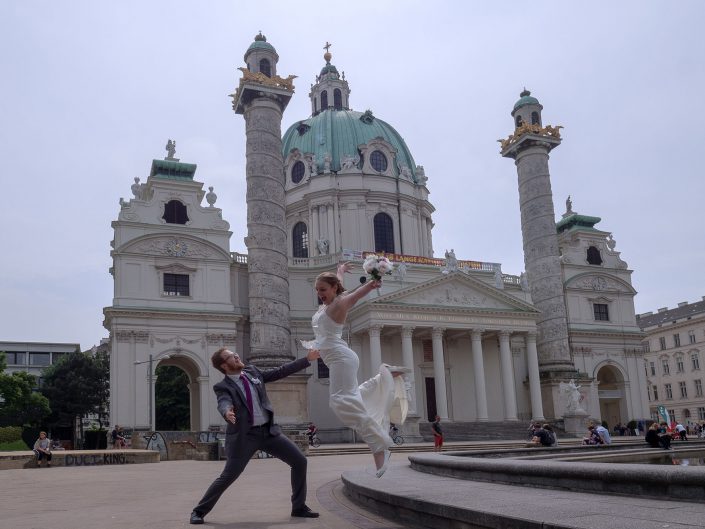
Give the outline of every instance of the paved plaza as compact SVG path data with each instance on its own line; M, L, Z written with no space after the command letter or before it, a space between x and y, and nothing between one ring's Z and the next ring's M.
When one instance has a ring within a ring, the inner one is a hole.
M290 491L288 466L275 459L255 459L207 517L204 527L261 529L291 527L318 529L396 529L404 527L442 527L429 520L415 524L407 518L408 512L398 511L396 522L354 505L343 495L341 474L359 486L377 490L376 495L403 496L406 502L424 512L447 512L460 508L469 512L468 518L479 525L456 525L460 527L484 527L553 529L564 528L690 529L703 526L705 504L581 493L467 481L415 472L409 468L408 453L394 453L389 471L382 479L375 479L369 454L309 457L308 505L322 515L317 519L290 518ZM152 464L0 470L0 529L121 529L130 528L171 529L187 527L190 511L210 483L222 470L224 462L171 461ZM385 507L387 514L397 509Z

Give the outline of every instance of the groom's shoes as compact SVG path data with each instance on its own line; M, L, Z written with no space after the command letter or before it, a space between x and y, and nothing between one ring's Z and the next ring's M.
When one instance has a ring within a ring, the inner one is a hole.
M301 508L292 509L291 516L294 517L311 518L315 518L319 517L319 513L312 511L308 506L304 505Z
M204 524L204 519L203 515L195 511L194 510L191 514L190 519L190 524Z

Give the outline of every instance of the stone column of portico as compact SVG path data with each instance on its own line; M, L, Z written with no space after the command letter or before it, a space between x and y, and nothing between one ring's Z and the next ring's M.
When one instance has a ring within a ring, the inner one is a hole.
M410 326L404 326L401 333L402 339L402 356L403 366L411 369L410 373L406 376L410 385L410 391L409 414L416 414L416 393L414 371L413 348L413 342L412 340L414 328Z
M510 332L505 330L499 331L500 361L504 400L505 420L512 421L518 421L517 414L516 398L515 381L510 344L509 342Z
M382 362L381 349L381 341L380 337L383 326L379 325L375 325L370 327L368 331L370 343L370 370L372 377L377 373Z
M336 253L336 240L335 231L334 212L334 208L332 204L327 205L327 230L328 234L327 236L329 244L328 246L330 255Z
M482 343L482 329L473 329L471 332L472 352L474 376L475 388L476 411L477 421L484 422L488 421L488 412L484 365Z
M309 257L314 257L314 251L317 251L317 246L316 242L319 237L319 210L318 206L311 206L311 222L309 240Z
M443 336L445 329L438 327L434 327L432 331L433 364L435 384L436 406L436 410L441 419L448 419L448 414L447 393L446 386L445 369L443 343Z
M527 358L527 363L529 382L532 416L533 420L542 421L544 420L539 370L537 347L536 346L536 332L528 332L525 338Z

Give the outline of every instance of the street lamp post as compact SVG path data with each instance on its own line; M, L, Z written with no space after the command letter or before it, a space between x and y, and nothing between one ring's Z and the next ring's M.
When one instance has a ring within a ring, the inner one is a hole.
M149 409L149 421L150 429L153 433L155 430L154 411L153 402L154 397L153 392L153 355L149 354L148 360L142 361L137 361L133 362L134 365L138 365L148 363L148 375ZM166 355L161 358L164 359L168 359L171 355Z

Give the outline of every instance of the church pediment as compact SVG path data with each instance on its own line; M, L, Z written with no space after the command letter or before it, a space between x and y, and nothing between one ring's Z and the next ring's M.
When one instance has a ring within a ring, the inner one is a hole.
M537 312L533 306L511 295L497 289L462 272L455 272L436 279L400 290L371 300L371 305L386 304L479 310Z
M142 237L131 241L116 250L116 253L124 253L141 254L157 256L175 257L206 258L216 259L229 258L229 254L222 249L207 241L198 240L194 238L178 235L172 236L159 235Z
M584 273L573 277L566 282L566 288L585 290L595 292L626 292L632 294L637 293L630 284L620 279L607 274L589 273Z

